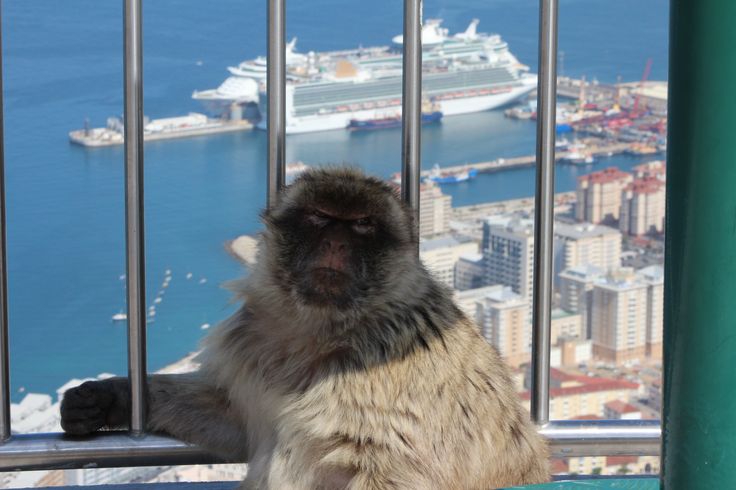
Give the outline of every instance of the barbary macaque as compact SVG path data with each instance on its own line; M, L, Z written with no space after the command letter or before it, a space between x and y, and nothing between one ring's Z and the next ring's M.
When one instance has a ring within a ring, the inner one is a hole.
M235 287L244 305L204 340L200 370L190 374L148 376L147 429L196 444L228 460L249 462L244 489L484 489L548 481L549 474L547 446L523 411L505 362L453 302L451 292L431 276L417 257L418 234L411 210L399 200L392 187L355 169L341 167L309 170L281 193L276 204L262 214L265 229L260 236L258 258L249 276ZM128 383L124 377L86 383L67 392L61 406L63 430L71 434L88 434L101 428L125 428L129 415Z

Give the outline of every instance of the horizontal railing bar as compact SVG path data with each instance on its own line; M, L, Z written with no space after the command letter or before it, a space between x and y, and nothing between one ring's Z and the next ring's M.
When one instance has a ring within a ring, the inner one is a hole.
M134 466L153 466L218 463L222 461L197 447L167 437L147 434L141 437L133 437L128 432L110 431L86 438L72 438L60 433L53 433L14 435L0 446L0 471L125 467Z
M0 447L0 471L118 467L133 466L153 466L221 463L226 462L196 447L164 436L149 435L139 438L131 437L128 433L111 431L87 438L72 438L59 433L14 435ZM559 421L551 422L540 428L540 432L549 440L551 457L636 455L634 456L659 455L661 430L658 421L654 420L583 420L579 421Z
M563 421L554 421L540 427L540 433L550 441L551 457L606 456L630 455L635 456L657 456L660 452L661 427L658 420L568 420Z

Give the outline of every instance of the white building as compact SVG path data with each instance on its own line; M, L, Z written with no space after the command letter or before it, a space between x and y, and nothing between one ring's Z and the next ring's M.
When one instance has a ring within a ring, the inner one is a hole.
M494 285L477 288L464 290L460 291L456 289L454 292L454 299L459 308L470 318L476 321L480 327L481 324L481 319L476 317L477 311L477 303L483 300L488 295L503 290L504 286L500 285Z
M420 240L420 257L427 268L438 280L450 287L454 287L455 270L455 266L461 256L469 254L476 254L478 251L478 244L470 239L462 237L456 237L449 235L444 235L435 238Z
M654 266L637 272L627 267L614 271L595 281L593 292L592 335L594 356L602 360L618 363L636 359L642 359L650 355L661 356L662 281L661 266Z
M443 194L440 186L430 181L422 184L420 190L420 217L419 228L420 236L427 237L444 234L449 232L449 223L452 213L452 200L451 196Z
M554 252L555 276L562 270L585 265L593 265L606 271L621 266L622 235L620 231L610 227L588 223L569 224L557 221L554 225Z

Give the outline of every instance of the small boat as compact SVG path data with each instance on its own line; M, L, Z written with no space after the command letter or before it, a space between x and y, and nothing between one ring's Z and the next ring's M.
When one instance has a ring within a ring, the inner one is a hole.
M457 171L442 171L438 164L435 164L432 169L427 179L439 184L456 183L467 181L477 176L477 169L473 168L468 168Z
M113 315L111 321L116 322L127 321L127 314L122 312Z
M594 158L588 149L586 143L576 141L567 145L567 154L559 159L562 161L577 165L590 164L594 163Z
M589 164L594 163L594 158L591 154L574 150L570 152L565 156L560 159L566 161L569 163L578 165Z
M205 323L200 326L200 327L202 330L206 330L210 328L210 324L209 323Z

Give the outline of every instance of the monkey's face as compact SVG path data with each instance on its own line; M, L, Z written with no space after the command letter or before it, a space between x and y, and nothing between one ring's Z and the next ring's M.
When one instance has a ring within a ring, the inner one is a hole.
M406 263L415 261L416 236L410 213L402 204L388 185L380 180L366 176L354 169L338 168L308 171L282 194L277 205L265 215L268 253L279 284L290 293L308 305L344 309L369 305L387 292Z

